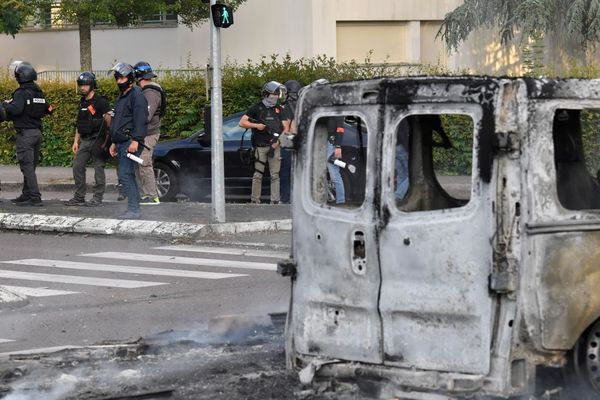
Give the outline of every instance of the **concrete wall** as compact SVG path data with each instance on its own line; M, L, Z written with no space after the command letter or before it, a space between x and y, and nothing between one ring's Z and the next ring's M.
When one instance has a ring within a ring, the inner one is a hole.
M370 50L374 51L372 61L409 62L439 62L451 69L469 69L484 73L513 72L506 69L507 65L514 70L517 63L516 52L507 52L496 45L489 34L476 35L455 55L448 55L443 44L434 37L445 14L460 4L462 0L337 0L249 0L235 13L235 23L231 28L221 30L223 59L244 63L248 60L258 60L262 56L290 54L294 58L324 55L347 60L349 54L361 62ZM191 30L183 26L121 29L93 29L92 34L92 54L94 69L107 69L117 61L137 62L144 59L157 68L182 68L205 65L210 55L209 23L205 23ZM78 32L73 29L33 32L22 32L14 38L0 35L0 67L5 66L15 59L31 61L39 70L79 70ZM365 27L379 33L375 38L370 34L353 49L348 46L348 37L359 35ZM353 26L357 29L353 33L346 29ZM340 48L340 39L347 41ZM346 32L339 37L340 28Z

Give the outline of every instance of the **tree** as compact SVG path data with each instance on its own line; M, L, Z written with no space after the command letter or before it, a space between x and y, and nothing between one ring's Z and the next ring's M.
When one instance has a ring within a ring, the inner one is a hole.
M23 28L27 21L27 17L32 14L32 10L26 2L17 0L5 0L0 5L0 32L14 36Z
M204 22L210 16L209 5L202 0L59 0L7 0L11 3L23 3L22 8L16 12L16 16L9 16L12 31L2 30L13 35L23 27L23 18L31 17L39 10L51 10L53 22L62 24L78 26L80 47L80 65L82 70L92 70L91 28L98 22L124 27L142 24L145 18L161 12L174 12L178 14L181 22L191 28ZM245 0L231 0L227 2L235 9L241 5ZM0 11L4 10L4 5L0 7Z
M450 50L457 50L459 45L475 30L482 27L486 28L497 29L502 43L507 44L519 33L525 38L533 38L552 35L565 35L568 40L572 41L580 46L584 55L589 56L589 52L600 39L600 0L465 0L463 4L447 14L438 33L446 42Z

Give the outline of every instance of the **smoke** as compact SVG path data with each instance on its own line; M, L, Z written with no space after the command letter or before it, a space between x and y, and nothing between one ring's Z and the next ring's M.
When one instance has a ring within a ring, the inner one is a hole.
M188 330L171 330L158 333L142 340L114 347L106 345L63 351L42 357L37 362L33 357L28 360L37 365L28 365L26 375L17 380L7 384L11 391L3 400L43 400L89 399L127 393L134 394L173 389L173 383L185 381L196 382L198 378L195 374L206 369L205 374L212 374L211 368L232 356L232 348L241 353L263 351L266 345L281 346L280 334L274 335L274 328L268 316L228 316L211 319L207 324L199 324Z
M46 381L43 385L35 384L36 380L33 380L16 384L12 389L12 392L5 397L4 400L37 400L41 399L50 400L59 400L63 399L69 395L74 393L81 379L71 374L62 374L52 381L52 383Z

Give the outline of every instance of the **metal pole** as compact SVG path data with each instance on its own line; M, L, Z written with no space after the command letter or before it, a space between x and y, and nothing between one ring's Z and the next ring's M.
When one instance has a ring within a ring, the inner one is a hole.
M225 222L224 164L223 141L222 110L221 62L220 35L220 28L215 27L211 22L211 49L212 79L211 102L212 121L211 125L212 135L211 139L212 183L211 197L212 201L212 219L216 222ZM210 0L211 6L216 4L216 0Z

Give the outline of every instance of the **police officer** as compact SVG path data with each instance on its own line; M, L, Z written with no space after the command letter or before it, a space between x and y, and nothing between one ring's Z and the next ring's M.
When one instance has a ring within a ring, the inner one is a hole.
M271 204L280 204L280 183L279 179L280 159L279 135L289 132L289 119L284 114L280 104L285 94L285 87L277 81L269 81L262 88L262 100L253 105L242 117L239 123L240 127L252 130L252 143L255 149L255 161L251 195L251 203L260 204L260 200L262 185L262 179L268 162L271 179Z
M134 67L136 80L138 85L141 89L148 103L148 121L147 134L145 138L145 145L140 156L143 161L143 165L138 165L136 174L140 185L141 199L140 205L153 205L160 204L152 162L153 150L158 141L160 136L161 118L164 114L166 110L166 97L164 91L160 85L151 80L157 76L153 71L149 63L140 60Z
M7 120L13 121L16 132L16 148L17 158L24 180L22 194L11 201L18 206L43 206L35 171L39 160L42 137L42 123L41 118L52 112L52 106L48 104L42 91L36 83L37 73L31 64L27 62L21 62L15 66L14 74L19 86L12 95L12 99L3 104Z
M81 73L77 79L78 88L81 96L74 141L71 149L75 155L73 166L73 174L75 185L75 192L73 198L64 203L68 206L80 206L84 205L92 207L102 206L103 197L105 189L105 162L103 151L108 141L106 133L111 120L109 104L105 97L96 94L97 83L95 74L86 71ZM95 175L94 195L90 202L85 203L86 187L86 164L92 158Z
M328 161L327 166L328 173L336 191L335 196L335 201L337 205L345 204L345 189L339 166L335 165L334 160L342 158L342 144L343 134L345 133L344 122L344 117L328 117L327 122L328 138L327 142L326 155Z
M135 79L133 67L129 64L123 63L118 63L111 70L120 92L114 106L114 116L111 122L110 130L112 143L110 149L110 154L114 157L118 156L119 168L119 176L127 196L127 210L118 217L122 219L137 219L141 217L139 204L140 198L135 176L136 162L128 157L130 155L139 156L144 145L144 139L147 133L148 103L140 88L134 85Z
M295 111L299 92L302 87L298 81L294 80L289 80L284 83L286 90L286 100L283 107L286 117L290 122L290 131L284 134L297 134L295 115ZM281 202L287 205L290 201L291 181L292 150L288 148L281 148L281 155L280 181L281 193Z

